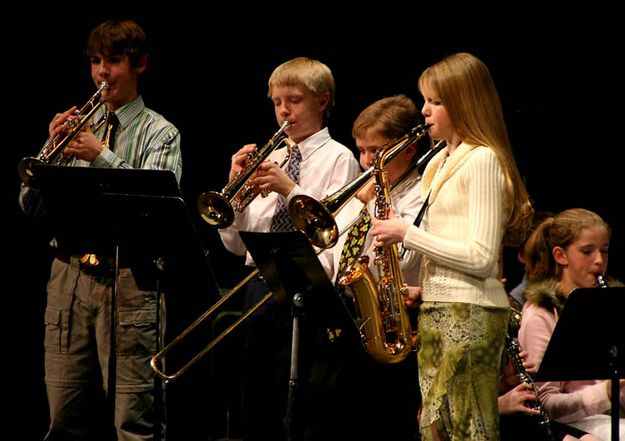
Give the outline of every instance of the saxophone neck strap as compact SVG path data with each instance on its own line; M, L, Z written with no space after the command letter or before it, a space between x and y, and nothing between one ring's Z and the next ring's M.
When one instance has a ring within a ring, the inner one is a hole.
M431 191L430 191L427 196L425 201L420 210L414 221L413 225L417 227L419 227L420 224L427 208Z

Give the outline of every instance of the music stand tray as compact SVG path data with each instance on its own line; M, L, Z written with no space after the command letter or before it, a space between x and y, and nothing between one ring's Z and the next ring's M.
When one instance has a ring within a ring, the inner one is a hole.
M112 255L114 244L119 243L122 235L134 240L133 235L125 233L121 217L129 218L129 215L115 206L114 195L131 195L180 197L181 195L174 173L166 170L154 170L36 165L32 170L41 190L41 194L58 246L68 253L81 254L86 252ZM136 206L133 211L143 210L142 206Z
M612 423L613 439L618 439L619 421L619 401L618 384L620 378L624 378L625 370L625 333L621 322L625 304L625 287L616 287L612 288L589 288L577 289L570 293L550 340L536 376L536 382L583 380L612 379L613 383L612 396ZM613 438L616 429L617 438ZM616 386L616 395L613 391Z
M33 168L33 174L38 183L41 178L41 187L64 187L73 191L90 193L96 191L114 193L124 193L166 196L182 196L174 173L170 170L161 170L85 167L78 167L42 164L34 163Z

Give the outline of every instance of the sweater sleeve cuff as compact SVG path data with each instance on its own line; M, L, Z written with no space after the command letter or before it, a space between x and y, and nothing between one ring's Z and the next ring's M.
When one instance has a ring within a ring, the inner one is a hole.
M403 247L409 249L413 250L418 242L418 227L414 226L415 225L410 225L407 230L403 240Z

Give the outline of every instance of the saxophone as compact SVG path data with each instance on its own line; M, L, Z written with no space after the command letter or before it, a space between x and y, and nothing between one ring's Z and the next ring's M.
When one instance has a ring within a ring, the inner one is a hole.
M506 337L506 353L514 368L521 383L525 383L530 385L534 393L538 398L538 390L532 378L523 365L523 360L520 356L521 348L518 338L518 334L520 323L521 315L519 311L513 309L508 326L508 331ZM529 407L540 412L540 414L535 416L538 418L538 425L539 429L544 436L544 440L554 441L554 437L551 428L551 424L548 416L545 410L538 399L528 403Z
M362 341L368 353L378 362L386 364L400 363L416 346L416 340L403 299L408 296L408 289L401 274L400 261L397 244L386 247L375 247L374 263L377 267L378 279L377 283L369 268L369 256L360 257L346 267L337 284L343 286L350 286L353 293ZM381 150L377 155L372 170L375 180L375 218L387 220L390 207L390 186L387 173L384 168L385 158L394 151L394 145Z

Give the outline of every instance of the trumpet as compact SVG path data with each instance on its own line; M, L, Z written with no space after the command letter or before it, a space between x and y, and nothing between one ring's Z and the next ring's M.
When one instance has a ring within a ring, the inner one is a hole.
M108 82L103 81L92 97L78 110L65 121L66 130L58 134L52 138L46 143L37 157L26 157L20 160L18 167L18 172L21 179L24 184L32 188L36 188L36 183L33 168L36 164L57 165L67 165L74 157L64 152L65 146L66 148L82 130L93 115L105 102L101 97L103 91L109 88ZM90 126L90 131L97 131L105 121L105 117L102 117L98 122Z
M234 222L235 212L241 212L260 194L265 198L269 193L265 191L260 191L256 187L249 185L249 181L257 171L258 168L274 150L286 145L288 152L280 167L284 166L290 156L290 148L285 131L290 127L290 121L284 121L281 127L261 149L248 155L245 168L236 175L220 192L210 191L202 193L197 200L197 206L202 219L210 225L219 228L226 228Z
M292 198L289 204L289 212L292 222L296 229L301 230L315 246L322 248L330 248L335 245L339 237L338 230L334 217L360 189L366 185L373 177L374 168L370 168L355 179L331 195L319 201L307 195L298 195ZM425 124L416 126L405 135L390 141L382 148L386 153L383 160L384 167L391 162L395 157L427 133L429 125ZM414 167L419 168L428 161L445 146L445 141L440 141L417 161Z

